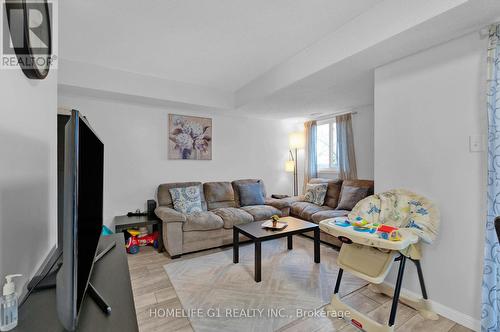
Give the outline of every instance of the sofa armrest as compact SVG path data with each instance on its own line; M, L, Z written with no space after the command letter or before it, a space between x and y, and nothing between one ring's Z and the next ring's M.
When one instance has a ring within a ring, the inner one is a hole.
M267 197L266 199L265 197L265 204L276 208L281 210L290 207L290 202L287 201L283 199L279 199L271 198Z
M287 201L290 206L294 203L297 202L304 201L304 195L298 195L300 196L296 196L288 197L280 200Z
M169 208L164 206L160 206L155 209L155 213L162 221L166 223L177 222L184 222L187 220L186 219L185 215L171 208Z

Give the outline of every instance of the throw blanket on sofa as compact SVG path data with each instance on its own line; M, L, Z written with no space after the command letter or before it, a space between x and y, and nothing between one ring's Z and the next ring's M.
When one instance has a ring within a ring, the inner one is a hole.
M386 224L397 227L411 229L423 242L430 243L437 237L440 219L439 212L433 203L424 197L407 190L401 189L396 189L370 196L358 202L349 215L349 219L352 220L358 216L363 218L372 223ZM402 254L413 259L421 259L420 242L402 251Z

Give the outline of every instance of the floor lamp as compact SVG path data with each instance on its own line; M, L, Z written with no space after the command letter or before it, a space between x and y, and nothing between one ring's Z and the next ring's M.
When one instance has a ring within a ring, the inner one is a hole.
M294 196L298 196L298 162L297 158L298 154L298 150L304 147L305 143L304 136L304 132L294 132L289 134L289 145L290 151L289 149L291 159L287 162L286 166L286 170L290 172L293 171L294 182L293 183L293 192Z
M293 172L293 180L294 178L293 185L293 195L296 196L298 195L297 191L298 183L297 185L298 180L298 176L296 164L296 156L294 159L294 155L293 155L291 150L289 150L290 155L290 159L286 162L285 166L285 170L288 172Z

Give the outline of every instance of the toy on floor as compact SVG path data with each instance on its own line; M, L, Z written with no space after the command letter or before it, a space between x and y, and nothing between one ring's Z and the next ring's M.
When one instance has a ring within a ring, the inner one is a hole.
M439 213L434 204L424 197L405 190L398 189L368 197L360 201L353 209L347 218L343 217L323 220L319 224L321 230L340 239L343 243L336 262L340 268L331 302L327 307L327 311L340 312L350 312L350 317L344 317L354 326L364 331L371 332L393 332L396 316L398 300L415 309L425 318L435 320L439 317L432 311L425 286L421 265L422 253L420 248L421 242L431 243L437 237L439 222ZM387 324L381 324L372 318L343 302L338 294L344 270L371 283L370 289L378 293L382 293L393 297L389 318ZM422 293L422 298L418 299L407 296L400 295L405 266L407 259L411 260L416 266ZM391 288L384 281L394 262L400 262L395 287Z
M150 245L157 249L159 244L158 237L159 239L159 233L156 231L151 234L144 235L140 231L133 229L128 229L127 231L131 236L127 239L126 244L126 251L130 254L135 254L140 251L140 247Z

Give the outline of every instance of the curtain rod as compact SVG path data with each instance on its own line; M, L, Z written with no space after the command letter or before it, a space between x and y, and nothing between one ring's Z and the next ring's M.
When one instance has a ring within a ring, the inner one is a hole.
M314 120L318 121L330 119L340 115L343 115L348 114L355 115L359 113L356 111L348 111L346 112L342 112L330 114L324 115L317 117L314 118Z

